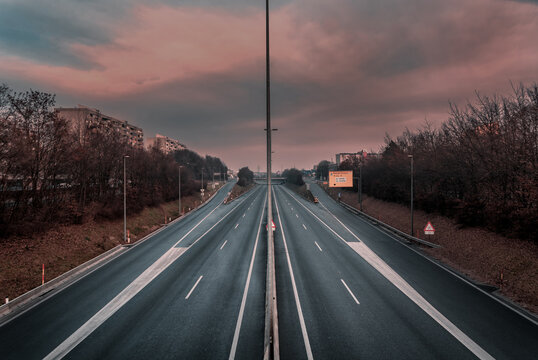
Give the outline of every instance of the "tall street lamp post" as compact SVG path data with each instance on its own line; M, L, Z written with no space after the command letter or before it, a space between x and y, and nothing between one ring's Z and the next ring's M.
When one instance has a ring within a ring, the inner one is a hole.
M129 158L129 155L125 155L124 154L123 159L124 180L123 183L124 187L123 191L124 195L124 243L128 242L127 241L126 219L126 159Z
M203 203L204 195L204 170L202 167L201 178L201 190L200 188L201 196L201 200Z
M181 216L182 211L181 200L181 165L179 165L178 168L178 207L179 211L178 213L178 217Z
M413 202L414 192L414 188L413 190L414 183L413 160L413 155L407 155L410 159L411 173L410 175L411 179L411 183L410 208L411 222L410 235L413 236L413 208L414 200Z
M363 211L362 200L362 160L361 158L359 165L359 183L358 185L359 189L358 188L359 195L359 199L360 209L361 213Z

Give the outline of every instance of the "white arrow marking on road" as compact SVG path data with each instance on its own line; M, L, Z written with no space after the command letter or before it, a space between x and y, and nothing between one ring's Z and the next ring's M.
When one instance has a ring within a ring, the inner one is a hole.
M190 296L199 283L203 277L204 276L200 276L199 278L194 285L185 298L186 301Z

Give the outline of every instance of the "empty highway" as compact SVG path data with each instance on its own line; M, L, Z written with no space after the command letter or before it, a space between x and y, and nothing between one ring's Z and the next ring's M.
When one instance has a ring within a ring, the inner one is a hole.
M262 239L261 223L266 197L266 188L259 187L234 202L225 205L221 202L234 184L228 183L206 206L167 227L141 244L125 251L122 255L62 291L0 327L0 354L2 359L40 359L44 358L93 359L170 359L187 358L196 359L225 358L250 359L263 357L263 332L264 328L266 244Z
M320 199L319 205L309 202L283 186L275 186L275 217L278 227L275 243L280 340L281 356L290 359L346 359L350 358L371 359L534 359L538 353L538 326L429 260L383 231L344 209L315 184L311 184L311 192Z
M263 359L267 252L265 229L267 192L265 186L259 186L228 204L222 202L234 183L228 183L206 205L164 228L136 246L122 249L120 255L98 267L73 284L46 297L24 312L0 321L0 358L8 359ZM280 357L287 359L535 359L538 352L538 326L533 321L513 311L490 296L421 255L418 251L341 207L316 185L311 183L312 193L320 199L319 205L308 202L282 184L273 186L273 214L276 225L275 242L276 279Z

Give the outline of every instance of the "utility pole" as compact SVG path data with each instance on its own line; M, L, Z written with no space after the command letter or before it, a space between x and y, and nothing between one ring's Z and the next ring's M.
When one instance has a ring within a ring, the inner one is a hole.
M125 155L124 154L123 159L124 180L123 183L124 187L123 191L124 195L124 243L128 242L127 241L126 219L126 158L129 158L129 155Z
M413 236L413 209L414 211L413 206L414 200L413 202L414 192L414 188L413 190L414 183L413 160L413 155L408 155L411 161L410 166L411 164L411 175L410 173L411 179L411 187L410 204L411 220L411 224L410 235Z

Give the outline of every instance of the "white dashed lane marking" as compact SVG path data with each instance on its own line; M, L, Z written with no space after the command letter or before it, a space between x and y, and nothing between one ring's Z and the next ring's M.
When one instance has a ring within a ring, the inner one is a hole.
M343 279L341 279L341 281L346 288L347 290L353 298L356 303L359 304L360 304L356 297L355 296L347 285Z
M199 283L203 277L204 276L200 276L194 285L185 298L187 300L190 296Z

